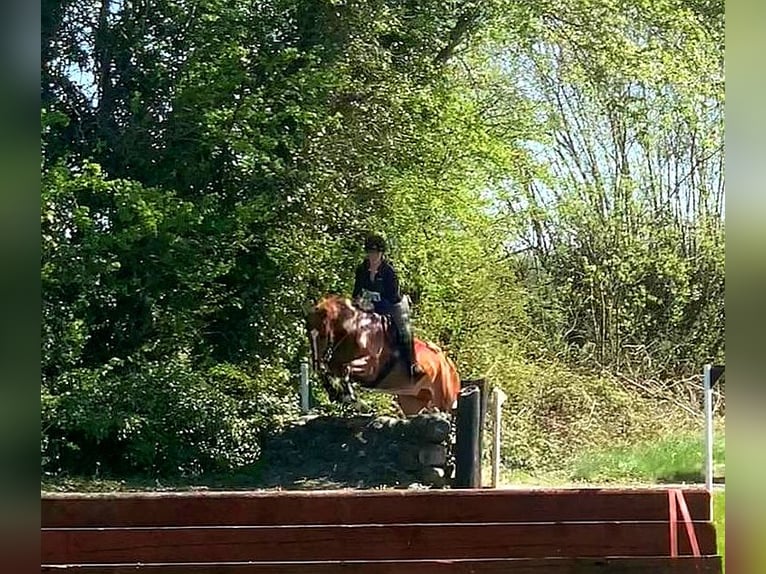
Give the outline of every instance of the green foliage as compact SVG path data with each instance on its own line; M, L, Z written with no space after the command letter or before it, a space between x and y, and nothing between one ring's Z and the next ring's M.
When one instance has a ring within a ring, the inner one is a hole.
M258 436L295 413L294 375L308 350L303 325L303 304L328 292L349 292L364 233L384 229L406 292L415 299L415 332L448 348L464 377L484 377L512 393L514 414L504 450L514 466L552 466L566 451L646 429L652 408L614 381L688 378L705 359L723 360L724 281L722 8L711 2L504 2L272 0L255 5L217 0L114 3L42 2L41 211L43 462L47 472L141 471L156 474L242 466L258 457ZM390 401L375 397L372 408L388 413Z
M623 233L618 223L613 220L597 223L587 216L563 212L558 228L576 239L562 239L545 258L544 280L552 283L552 295L560 312L553 320L547 322L551 339L557 333L565 335L559 343L569 351L572 360L585 364L592 362L634 375L668 377L693 373L707 360L723 360L723 339L724 317L722 309L724 278L723 238L710 237L717 231L703 230L698 232L702 239L692 254L685 248L683 237L672 224L662 226L647 221L629 235Z
M114 360L99 368L70 370L43 389L43 470L52 473L64 471L93 475L99 472L121 474L147 472L159 476L231 469L254 462L260 453L259 443L264 434L279 425L280 418L291 413L285 406L292 397L287 373L260 373L254 378L233 366L220 364L206 372L194 371L185 359L178 357L157 362L133 358L123 361Z
M98 165L87 163L76 169L53 168L44 174L41 213L43 247L42 260L43 303L43 376L55 376L69 368L99 366L114 357L123 358L140 351L158 358L179 349L197 350L202 337L199 320L205 316L205 307L218 299L213 282L230 267L231 246L211 244L204 239L212 226L192 203L178 199L173 193L154 188L146 188L133 181L107 179Z
M496 375L496 382L509 396L502 415L506 425L503 430L501 454L505 465L511 468L530 472L547 471L567 468L578 455L608 445L628 445L640 440L650 440L681 429L689 428L690 418L688 414L674 409L672 405L652 403L639 398L633 389L608 375L596 376L575 371L563 364L551 363L540 366L534 364L510 363Z
M509 70L539 103L539 116L545 122L551 140L538 149L548 168L516 193L498 193L498 199L514 224L526 229L517 242L528 251L524 278L532 295L527 311L540 328L538 347L545 346L555 355L584 366L595 365L635 377L668 378L690 376L705 361L724 358L723 109L722 59L713 21L700 21L695 7L675 2L621 4L566 2L554 13L542 11L541 20L549 24L533 44L510 46L503 54Z

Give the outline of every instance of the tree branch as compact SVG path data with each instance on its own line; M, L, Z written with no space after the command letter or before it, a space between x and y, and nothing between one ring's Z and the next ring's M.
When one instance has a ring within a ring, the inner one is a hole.
M457 48L470 33L478 23L481 18L481 11L479 7L476 7L463 13L458 19L455 25L449 33L447 44L442 48L433 60L433 64L438 65L442 65L448 61L454 54Z

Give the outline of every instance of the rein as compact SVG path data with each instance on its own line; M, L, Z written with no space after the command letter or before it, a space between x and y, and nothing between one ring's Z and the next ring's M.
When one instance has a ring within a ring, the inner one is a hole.
M340 344L349 336L350 332L347 331L337 342L334 342L334 332L330 330L330 335L328 338L329 344L326 349L322 358L322 361L327 367L332 359L335 352Z

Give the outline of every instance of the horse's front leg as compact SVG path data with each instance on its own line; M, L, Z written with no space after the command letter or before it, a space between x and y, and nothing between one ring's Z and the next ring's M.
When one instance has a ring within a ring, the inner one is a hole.
M350 368L348 365L343 370L344 373L341 380L342 398L341 402L345 404L350 404L356 402L356 398L351 381Z
M356 396L351 385L351 377L364 377L369 376L369 374L375 366L375 364L372 357L360 357L347 364L345 369L344 386L345 393L344 402L349 403L353 403L360 412L370 412L372 408L360 398Z
M322 373L320 380L323 387L331 401L338 403L343 402L343 389L340 389L334 385L329 374L325 373Z

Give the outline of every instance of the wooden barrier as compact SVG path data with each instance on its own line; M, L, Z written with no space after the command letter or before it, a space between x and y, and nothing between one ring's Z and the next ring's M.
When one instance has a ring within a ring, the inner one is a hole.
M671 537L670 500L666 489L542 489L538 490L489 490L254 492L98 494L94 495L54 494L42 496L42 572L132 573L274 573L323 574L327 572L394 573L581 573L720 573L722 567L709 514L709 492L702 490L684 490L690 523L702 556L693 558L686 524L674 524L676 532ZM670 557L671 540L676 540L679 557Z

